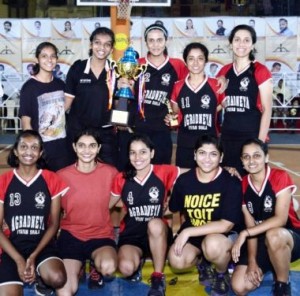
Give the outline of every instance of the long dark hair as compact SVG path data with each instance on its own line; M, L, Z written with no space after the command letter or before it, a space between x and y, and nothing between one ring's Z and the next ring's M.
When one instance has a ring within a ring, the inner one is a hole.
M46 167L46 161L44 151L44 145L42 139L40 135L37 131L31 130L23 130L25 131L21 131L17 137L15 142L8 155L7 160L8 165L9 165L14 168L18 168L19 166L19 160L17 156L15 154L15 150L17 150L19 144L22 138L33 137L37 139L39 143L40 147L40 151L42 151L42 153L40 157L37 161L36 166L38 169L42 169Z
M97 35L107 35L111 37L112 47L114 46L115 42L115 36L114 32L110 29L106 27L98 27L92 32L89 39L91 44L94 41ZM92 56L92 50L90 47L89 52L89 56Z
M48 48L49 47L53 49L57 58L58 58L58 49L53 43L47 42L41 42L37 47L35 53L35 57L38 59L41 52L44 48ZM38 74L40 70L40 66L39 63L35 63L33 67L33 75L34 75Z
M245 30L249 32L251 36L252 43L255 44L256 44L257 38L256 32L254 28L250 26L245 24L241 24L233 28L228 38L230 44L232 44L234 37L237 32L241 30ZM255 69L253 61L255 60L254 50L251 50L249 54L249 59L251 62L248 71L250 75L254 76L254 73Z
M149 148L151 153L154 149L154 145L153 143L147 135L141 134L134 134L131 138L128 143L128 153L130 153L130 149L131 145L133 142L137 142L139 141L145 144L147 148ZM136 176L137 172L133 165L129 162L131 161L129 159L128 162L123 173L123 177L128 180L131 180Z
M251 36L252 43L255 44L256 44L257 38L256 32L253 27L250 26L245 24L241 24L233 28L228 38L230 44L232 44L234 37L237 32L241 30L245 30L249 32ZM249 59L252 61L256 60L255 59L255 55L254 57L253 49L249 54Z

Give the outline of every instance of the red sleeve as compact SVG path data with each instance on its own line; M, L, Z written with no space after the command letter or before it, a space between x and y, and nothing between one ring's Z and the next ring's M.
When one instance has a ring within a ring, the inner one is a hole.
M225 93L219 94L217 92L219 88L220 87L216 84L218 84L218 80L214 78L208 78L208 82L210 86L214 92L215 95L217 99L218 105L220 105L225 97Z
M172 165L154 165L154 169L153 170L156 175L162 180L164 185L165 185L166 193L171 190L180 173L180 171L179 167Z
M51 171L46 170L42 170L42 175L47 184L50 194L52 199L58 196L59 195L65 195L69 188L59 176L55 173Z
M112 195L117 196L121 196L121 194L123 187L125 183L125 179L124 179L122 171L115 176L115 177L112 184L112 189L111 191Z
M179 80L181 81L177 81L174 85L171 96L171 101L177 104L178 98L181 90L185 82L185 80Z
M226 76L226 75L230 68L232 68L233 64L231 63L232 64L228 64L222 67L216 76L216 77L225 76Z
M138 61L139 64L146 64L146 61L145 57L141 57L143 58L139 58Z
M9 171L0 176L0 202L3 203L4 201L7 189L14 175L13 170L12 170L10 171Z
M185 64L182 60L175 58L170 58L169 61L172 65L177 73L178 79L179 80L185 79L189 72Z
M286 171L278 169L271 169L271 171L269 179L272 185L272 188L276 196L282 191L288 188L289 188L292 190L292 194L296 191L296 187L294 184L294 183L289 175Z
M258 85L258 86L265 82L266 81L272 78L272 74L271 73L266 66L258 62L256 62L254 63L255 67L255 72L254 70L255 75L255 79Z
M249 184L248 179L248 175L247 175L243 177L242 182L242 191L243 195L244 197L244 195ZM242 203L242 205L246 205L245 204L244 198L243 198Z

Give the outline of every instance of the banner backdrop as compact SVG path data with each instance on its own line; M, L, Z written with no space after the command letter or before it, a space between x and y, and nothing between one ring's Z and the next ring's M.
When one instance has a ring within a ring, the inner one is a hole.
M255 46L255 54L258 61L265 63L272 72L275 82L283 75L292 77L290 83L294 92L300 92L300 17L270 17L266 18L248 17L238 17L218 16L220 17L166 18L159 19L155 18L137 17L132 18L130 43L141 57L147 55L147 48L144 41L144 32L146 27L156 22L161 23L168 29L169 36L167 45L169 56L182 58L182 53L186 45L191 42L201 42L209 48L209 62L206 69L208 76L215 76L218 70L224 65L232 61L232 53L229 46L228 37L233 27L239 24L246 24L254 27L257 34L257 42ZM59 49L58 67L54 73L64 79L71 64L78 59L87 59L90 46L89 38L94 29L100 26L110 27L110 18L89 18L85 19L26 19L22 20L12 19L0 19L0 71L6 75L18 75L15 73L23 73L24 79L28 78L35 59L35 50L38 44L44 41L53 42Z

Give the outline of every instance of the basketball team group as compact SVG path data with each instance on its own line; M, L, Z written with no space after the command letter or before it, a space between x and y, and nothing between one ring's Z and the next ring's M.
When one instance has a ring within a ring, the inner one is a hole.
M126 281L137 282L142 281L142 268L146 258L151 258L153 269L148 296L166 296L165 264L169 265L174 273L180 273L196 268L199 274L199 281L212 296L246 295L260 286L266 272L273 272L272 296L291 296L290 263L300 258L300 223L292 201L296 186L286 171L270 167L267 142L272 109L272 76L266 66L255 60L254 54L257 37L254 28L242 24L233 28L228 39L233 58L232 64L224 65L214 79L205 73L205 66L209 59L209 49L199 41L187 44L183 51L182 59L170 58L167 51L168 31L161 23L153 23L145 29L144 40L148 50L146 57L135 57L138 65L145 65L143 73L137 78L119 77L110 58L116 40L113 31L105 27L97 27L90 36L89 59L76 61L70 68L65 82L52 76L58 60L58 51L55 45L45 41L36 47L33 75L24 84L21 90L19 115L22 123L22 129L9 153L7 161L11 168L0 176L0 296L23 296L25 284L34 284L36 295L72 296L77 293L81 274L87 259L92 263L87 287L98 290L114 278L116 273ZM112 124L112 113L117 110L129 115L125 125L117 115L117 123ZM179 231L173 231L172 213L179 213L180 222ZM178 143L172 159L174 134ZM117 96L118 92L129 93L128 97ZM234 269L229 273L229 266Z

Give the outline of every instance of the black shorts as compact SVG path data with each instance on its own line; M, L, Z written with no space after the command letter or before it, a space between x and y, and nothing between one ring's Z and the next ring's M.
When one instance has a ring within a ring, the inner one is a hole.
M143 255L144 259L146 257L151 257L151 255L148 237L147 232L146 232L142 235L139 234L135 235L124 235L120 234L118 244L118 248L119 248L124 245L129 245L137 247L142 250ZM170 247L172 243L173 239L173 235L172 231L170 227L168 227L167 240L167 246Z
M257 254L257 258L256 258L258 266L262 269L263 273L270 271L274 272L274 269L269 258L267 248L265 242L265 235L261 235L258 237ZM299 259L300 257L300 234L297 233L289 229L287 229L291 234L293 238L294 243L294 247L292 251L291 258L291 262L293 262ZM247 243L245 242L242 247L241 251L241 255L239 260L236 265L248 265L248 260Z
M116 248L116 244L114 240L109 238L93 239L86 241L79 240L67 231L65 230L61 230L57 243L59 253L62 259L72 259L80 261L84 261L88 259L91 259L91 255L96 249L107 246L111 246L112 248Z
M15 262L8 254L4 253L1 254L0 267L0 285L3 284L9 284L13 283L19 285L23 285L23 283L19 276L16 263ZM50 245L46 246L40 253L37 257L35 262L36 266L36 270L38 273L38 266L42 263L48 259L56 258L59 260L61 260L58 255L57 249L56 249L54 245ZM33 249L26 252L21 253L25 260L29 257L34 250Z

